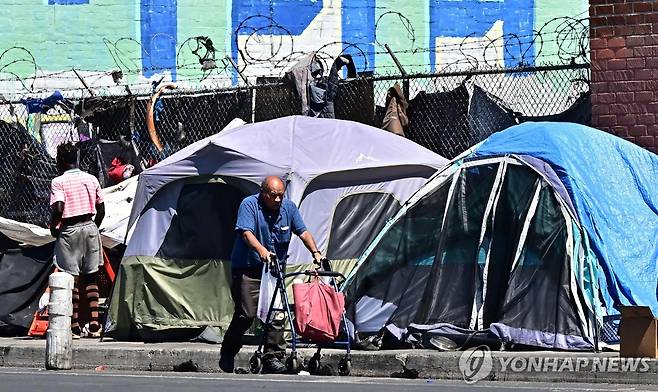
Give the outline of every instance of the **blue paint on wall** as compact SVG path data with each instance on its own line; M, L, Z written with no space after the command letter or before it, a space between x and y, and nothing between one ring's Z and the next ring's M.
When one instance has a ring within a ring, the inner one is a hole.
M237 35L265 34L270 35L300 35L322 9L322 1L296 0L284 0L275 3L270 0L234 0L232 4L232 17L233 29L231 41L233 59L237 62Z
M342 3L342 28L343 52L352 55L352 56L358 71L367 70L374 70L375 62L374 48L375 36L375 0L344 0Z
M284 0L280 1L264 0L245 0L241 1L233 1L232 18L235 30L241 22L252 16L265 16L270 18L276 23L284 27L286 29L270 28L271 21L266 18L251 18L247 23L245 28L241 29L240 34L250 34L255 29L263 29L261 32L266 33L270 31L274 35L281 35L286 34L286 30L293 35L300 35L322 9L322 0Z
M233 28L231 39L231 55L234 61L238 63L237 35L250 35L254 33L261 34L286 36L290 34L294 36L299 35L303 32L322 9L322 0L283 0L275 2L271 0L233 0L231 14ZM237 73L233 72L233 84L237 84Z
M241 9L239 2L241 0L233 0L232 3L231 18L232 24L231 45L231 56L236 65L237 63L238 54L237 49L237 35L235 30L237 29L240 22L239 16ZM238 80L238 75L236 71L232 69L232 84L237 86Z
M89 4L89 0L48 0L48 4L51 5L74 5L85 4Z
M262 34L283 35L290 34L294 36L300 35L309 25L322 9L322 0L282 0L275 2L271 0L233 0L232 12L233 34L231 41L232 58L238 63L238 52L236 34L243 35L249 35L257 31ZM375 12L375 0L351 0L342 2L342 47L344 52L352 55L358 70L374 70ZM270 27L271 21L265 17L252 17L247 22L243 23L248 17L257 15L271 17L281 27ZM237 80L237 75L234 75L234 84ZM318 41L318 48L323 44Z
M177 34L177 0L141 0L141 16L140 14L141 24L142 64L144 76L149 77L167 70L171 72L172 80L176 80L176 56Z
M535 0L429 0L430 28L429 47L434 47L437 37L452 37L483 36L499 20L503 20L503 34L515 34L520 37L522 44L512 39L507 43L503 57L506 67L518 66L521 59L528 65L534 64L534 49L530 38L533 34ZM294 37L302 33L322 9L322 0L233 0L231 14L234 31L231 38L231 57L238 63L237 35L244 36L254 33L284 36L290 34ZM376 0L350 0L342 2L341 19L343 50L353 56L358 70L373 70L375 66L375 16ZM436 71L436 51L429 51L430 65ZM167 2L164 0L141 0L155 2ZM237 82L237 72L234 76L234 83ZM272 26L272 20L280 26ZM294 50L304 50L295 46ZM318 42L318 48L323 43Z
M486 0L430 0L430 38L429 47L434 49L437 37L450 37L483 36L497 20L503 20L503 34L516 34L524 44L519 45L517 41L512 39L507 43L504 55L505 67L517 67L519 60L523 57L528 65L534 64L534 47L529 42L533 33L534 19L534 0L500 0L496 1ZM430 62L432 69L436 71L436 51L430 50Z

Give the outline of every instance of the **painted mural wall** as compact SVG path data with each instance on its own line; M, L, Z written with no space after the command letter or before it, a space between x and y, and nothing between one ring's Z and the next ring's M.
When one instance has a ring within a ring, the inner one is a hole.
M0 40L0 91L9 93L81 86L73 68L92 86L115 86L120 70L123 83L137 84L161 77L192 85L239 83L235 66L246 76L280 75L305 52L316 51L327 61L341 53L351 53L359 71L372 71L378 74L398 73L395 64L383 45L388 44L408 73L471 68L477 63L505 67L559 62L556 46L560 42L551 35L553 29L548 22L560 17L587 18L588 0L144 0L1 0L0 24L3 28ZM542 42L533 39L539 30L544 32Z

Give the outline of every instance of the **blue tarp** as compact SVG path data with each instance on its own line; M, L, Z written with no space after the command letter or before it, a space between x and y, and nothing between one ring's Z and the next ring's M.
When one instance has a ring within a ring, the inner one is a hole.
M32 98L22 99L21 102L26 105L28 113L45 113L49 110L54 107L56 103L61 101L64 99L60 91L58 89L50 96L46 98Z
M478 157L511 154L528 155L542 160L553 168L568 192L581 224L587 232L601 267L601 282L606 307L610 314L616 314L615 305L637 305L650 306L654 315L658 316L658 155L608 133L578 124L551 122L532 122L514 126L491 136L475 149L474 155Z

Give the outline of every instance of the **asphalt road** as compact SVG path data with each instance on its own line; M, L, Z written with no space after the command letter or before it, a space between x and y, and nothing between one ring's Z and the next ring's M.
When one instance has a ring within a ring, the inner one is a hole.
M322 392L345 391L384 392L413 391L456 391L460 392L473 391L489 392L508 391L547 391L566 392L570 391L587 392L632 391L658 391L658 386L647 386L592 384L494 383L478 383L470 386L462 382L429 380L410 380L385 378L325 377L300 376L236 375L193 373L120 372L108 371L49 371L34 369L0 368L0 392L44 391L55 392L87 391L100 392L141 391L145 392L186 391L192 392L223 391L232 391L247 392L251 391L284 392L302 391Z

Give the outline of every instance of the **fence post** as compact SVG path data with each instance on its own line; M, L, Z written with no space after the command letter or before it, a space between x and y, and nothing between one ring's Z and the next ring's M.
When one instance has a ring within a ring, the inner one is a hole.
M403 93L407 102L409 99L409 79L407 78L408 74L407 73L395 55L387 44L384 44L385 48L403 77Z
M76 76L81 82L82 84L92 97L96 95L86 82L85 80L78 72L74 67L73 69L72 69Z
M71 330L72 302L72 291L74 284L74 280L73 276L65 272L55 272L49 276L50 296L50 301L48 305L49 320L48 329L46 335L46 369L59 370L68 370L72 368L72 339Z
M238 65L235 63L231 57L227 55L225 57L229 62L238 74L243 80L248 88L249 85L250 87L250 83L248 79L239 69Z
M407 78L403 79L403 93L407 102L409 101L410 97L410 84L409 79L405 79Z

